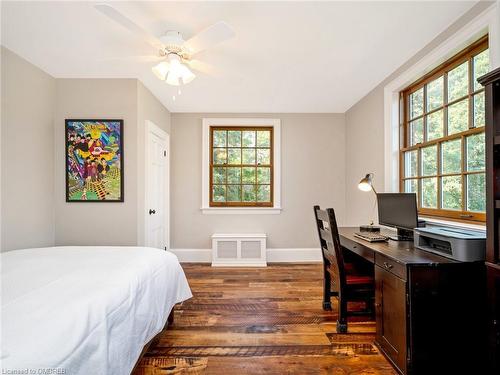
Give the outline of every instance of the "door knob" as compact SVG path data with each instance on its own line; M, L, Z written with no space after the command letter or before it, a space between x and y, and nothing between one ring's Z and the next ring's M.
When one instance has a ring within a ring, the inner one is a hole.
M157 212L153 209L149 209L149 214L151 215L156 213Z

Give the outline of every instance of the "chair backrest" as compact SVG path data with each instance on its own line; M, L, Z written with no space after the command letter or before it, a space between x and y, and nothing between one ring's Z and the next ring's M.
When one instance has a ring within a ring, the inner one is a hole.
M339 288L343 288L345 284L346 280L345 268L343 256L334 209L329 207L325 210L321 210L319 206L315 205L314 208L316 223L324 262L328 267L330 272L339 284Z

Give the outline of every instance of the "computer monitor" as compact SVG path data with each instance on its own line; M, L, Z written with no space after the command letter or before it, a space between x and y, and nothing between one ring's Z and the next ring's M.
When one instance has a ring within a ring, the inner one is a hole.
M379 223L386 226L397 228L398 232L398 240L413 240L413 229L418 226L417 202L415 193L378 193L377 196Z

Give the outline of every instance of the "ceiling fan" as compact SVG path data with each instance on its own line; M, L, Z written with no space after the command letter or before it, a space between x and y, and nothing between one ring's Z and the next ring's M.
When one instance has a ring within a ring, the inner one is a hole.
M229 25L222 21L216 23L203 30L199 33L186 41L178 31L168 31L163 35L158 38L132 21L109 4L102 3L94 5L97 10L114 21L138 36L158 50L158 56L163 60L152 68L153 73L161 80L163 80L168 84L176 86L184 85L192 81L196 76L191 69L196 70L195 62L192 58L194 55L212 46L234 37L235 33Z

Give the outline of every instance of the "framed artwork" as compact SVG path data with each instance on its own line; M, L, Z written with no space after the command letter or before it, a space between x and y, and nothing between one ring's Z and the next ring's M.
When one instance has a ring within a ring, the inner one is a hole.
M123 165L123 120L95 120L65 119L65 133L66 155L65 161L66 175L66 202L124 202Z

